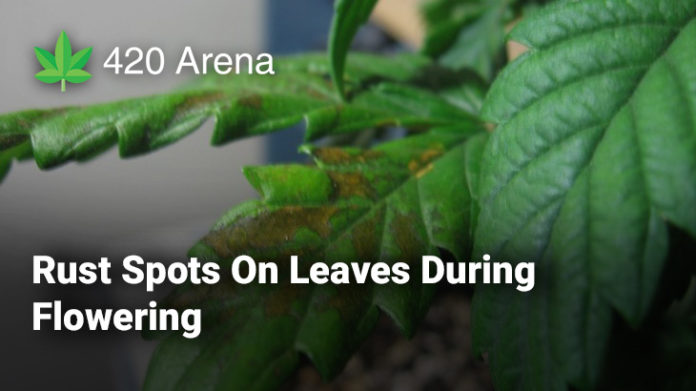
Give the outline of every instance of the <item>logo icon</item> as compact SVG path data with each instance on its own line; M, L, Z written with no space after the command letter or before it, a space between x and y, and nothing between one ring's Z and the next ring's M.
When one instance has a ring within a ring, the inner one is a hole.
M82 83L90 79L93 75L81 69L87 64L92 52L92 46L79 51L73 55L71 45L68 37L66 33L62 31L57 41L55 48L55 55L44 49L37 47L34 48L36 56L39 62L44 69L35 75L36 79L44 83L51 84L61 82L61 92L65 92L66 86L66 81L70 83Z

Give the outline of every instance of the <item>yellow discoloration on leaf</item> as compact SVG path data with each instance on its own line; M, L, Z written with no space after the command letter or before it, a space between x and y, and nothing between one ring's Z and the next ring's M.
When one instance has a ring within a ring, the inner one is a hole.
M417 157L409 161L408 168L411 173L415 175L419 178L432 169L432 165L431 162L441 156L445 151L444 145L437 144L439 145L434 145L425 150Z
M421 162L429 162L442 155L444 151L444 147L443 146L438 144L439 145L437 145L426 150L420 155L420 158Z
M428 165L416 172L415 176L419 179L428 173L433 169L434 165L431 163L428 164Z

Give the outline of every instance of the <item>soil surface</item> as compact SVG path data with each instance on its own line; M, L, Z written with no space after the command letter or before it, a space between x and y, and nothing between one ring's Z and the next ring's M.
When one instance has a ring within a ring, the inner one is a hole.
M384 391L388 390L401 391L484 391L493 390L486 364L472 355L470 318L471 298L466 292L456 291L445 291L438 295L413 339L409 340L402 336L391 320L383 314L373 334L349 362L341 375L328 384L324 383L317 372L310 363L305 363L284 389L299 391Z

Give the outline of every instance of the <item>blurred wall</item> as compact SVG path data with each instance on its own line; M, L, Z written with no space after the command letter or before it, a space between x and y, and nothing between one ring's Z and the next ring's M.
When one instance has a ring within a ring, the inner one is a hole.
M31 331L31 301L61 299L95 307L146 304L141 289L91 287L76 289L36 287L31 284L31 255L43 253L69 260L92 260L107 254L117 264L123 256L134 253L162 261L184 259L187 250L227 208L254 195L240 172L241 165L260 163L264 158L263 140L255 139L216 148L210 147L211 123L184 140L148 156L121 161L115 149L86 164L69 164L56 170L41 172L32 161L15 165L0 186L0 285L4 289L0 304L5 314L1 323L3 341L0 389L134 390L139 387L152 344L144 343L137 333L107 335L100 333L61 335ZM92 103L166 91L186 80L172 76L182 47L189 44L199 52L206 50L219 52L262 51L266 38L264 1L228 0L187 1L181 0L131 0L109 1L79 0L0 0L0 113L28 108ZM61 94L57 85L43 85L32 77L39 69L33 53L34 45L53 51L57 35L65 28L75 49L95 46L87 69L95 76L84 85L68 85L68 92ZM167 55L167 76L117 77L101 68L112 47L161 46Z

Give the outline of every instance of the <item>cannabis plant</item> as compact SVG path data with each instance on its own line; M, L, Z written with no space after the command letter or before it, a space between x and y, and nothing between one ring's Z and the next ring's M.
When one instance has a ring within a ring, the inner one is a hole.
M421 255L435 254L463 261L490 254L493 259L536 262L536 287L528 294L504 286L482 285L475 287L473 310L473 352L487 362L498 390L696 389L696 293L694 288L696 219L696 0L562 0L551 2L512 0L434 0L423 8L428 27L423 52L388 56L348 53L353 36L368 17L377 0L337 0L327 56L314 54L279 59L275 76L206 77L188 88L167 94L92 106L16 112L0 116L0 174L5 175L14 159L34 159L41 169L90 158L116 143L124 158L149 152L185 137L212 116L215 120L214 145L272 132L304 121L306 144L300 147L315 163L246 167L243 172L261 197L230 209L192 249L190 255L225 264L240 253L278 262L282 271L291 254L309 260L407 261L418 271ZM406 336L415 334L437 288L413 281L405 285L241 285L223 282L214 286L180 286L168 299L169 306L203 308L205 331L197 340L186 340L178 335L163 336L149 366L145 390L269 390L280 387L305 355L327 381L337 374L373 328L380 312L386 313ZM390 127L406 129L406 137L386 140L374 136L368 148L352 144L365 131ZM528 48L523 55L506 65L505 37ZM329 139L322 148L313 141Z

